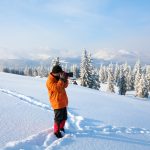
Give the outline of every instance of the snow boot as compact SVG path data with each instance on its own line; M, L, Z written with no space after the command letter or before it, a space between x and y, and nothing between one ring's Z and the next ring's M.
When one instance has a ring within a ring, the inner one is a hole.
M57 138L62 138L63 136L60 131L60 125L55 122L54 125L54 133Z
M66 120L62 120L60 124L60 131L63 131L65 134L65 129L64 128Z
M62 128L59 130L65 133L65 129L63 128Z
M59 131L55 133L54 133L57 138L62 138L63 137L60 131Z

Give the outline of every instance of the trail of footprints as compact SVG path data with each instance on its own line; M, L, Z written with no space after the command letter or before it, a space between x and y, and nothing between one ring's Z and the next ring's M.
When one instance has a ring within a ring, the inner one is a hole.
M109 125L102 124L98 125L93 125L95 124L90 121L85 120L87 119L80 116L74 115L71 111L70 109L68 112L68 119L66 125L66 133L65 133L63 138L59 139L56 138L53 133L53 128L43 131L35 135L33 135L21 141L8 142L4 148L6 150L26 149L41 150L50 150L55 148L55 147L60 145L66 139L71 138L75 138L85 135L83 136L88 136L92 135L96 137L96 136L101 135L108 135L127 134L150 134L150 130L149 130L142 128L137 128L133 127L129 128L124 127L120 127ZM38 100L28 96L12 91L5 89L0 88L0 92L2 92L11 96L16 97L25 102L35 106L39 107L48 111L52 111L52 109L50 109L49 105L43 103Z

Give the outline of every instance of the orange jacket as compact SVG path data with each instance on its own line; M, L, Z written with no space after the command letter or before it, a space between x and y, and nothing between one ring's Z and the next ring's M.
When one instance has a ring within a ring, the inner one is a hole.
M48 77L47 82L46 80L46 85L48 89L49 98L51 105L53 109L58 109L62 108L67 107L68 103L68 99L65 89L68 85L68 79L66 83L65 82L61 80L57 80L51 73Z

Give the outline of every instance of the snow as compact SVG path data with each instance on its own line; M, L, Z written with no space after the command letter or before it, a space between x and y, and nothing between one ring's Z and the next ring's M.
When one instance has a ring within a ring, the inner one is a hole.
M3 73L0 73L0 130L0 149L9 150L16 150L20 149L31 150L48 150L52 149L73 150L95 150L99 149L108 150L129 150L133 149L140 150L150 150L150 123L149 119L150 113L150 103L149 99L135 98L130 91L127 96L122 96L101 91L94 90L79 86L70 84L67 89L67 93L69 98L68 119L65 127L66 131L62 139L57 139L53 134L53 112L50 106L48 98L47 91L45 84L46 78L35 78ZM105 85L102 85L100 89L105 90Z

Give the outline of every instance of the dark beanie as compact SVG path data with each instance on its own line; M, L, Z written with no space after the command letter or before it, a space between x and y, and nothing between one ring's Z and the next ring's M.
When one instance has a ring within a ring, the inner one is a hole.
M61 67L62 66L56 65L55 65L52 70L52 73L59 73L63 71Z

